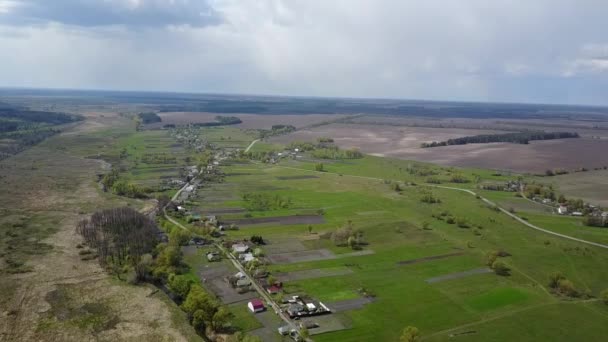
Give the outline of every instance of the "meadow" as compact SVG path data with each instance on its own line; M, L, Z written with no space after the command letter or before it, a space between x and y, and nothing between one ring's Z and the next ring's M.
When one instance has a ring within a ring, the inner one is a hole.
M324 224L263 224L242 226L239 230L228 232L227 238L240 239L259 234L269 241L268 254L285 255L282 245L310 252L316 259L269 265L268 269L279 274L302 271L349 269L334 276L325 276L286 281L285 294L305 294L323 301L330 306L373 294L371 302L355 309L333 314L348 323L347 329L314 335L314 341L330 341L397 340L404 326L413 325L421 330L423 339L446 340L453 336L475 340L502 339L535 340L539 338L555 340L597 340L607 332L608 307L594 299L608 285L608 272L604 266L608 258L605 250L555 237L532 230L470 195L454 190L428 187L425 181L429 172L446 186L475 189L479 182L502 182L515 179L517 175L501 175L489 170L456 168L394 159L367 156L363 159L324 161L324 172L314 172L317 159L285 160L276 165L251 162L224 166L224 184L211 186L198 193L206 208L246 208L248 204L241 196L249 192L289 198L292 204L287 208L238 211L220 217L225 219L288 216L322 212ZM484 195L502 205L518 205L517 212L542 227L599 242L606 242L604 231L594 234L577 219L559 217L509 193L486 191ZM500 276L493 273L478 273L432 283L426 281L432 278L486 268L486 254L497 250L506 251L509 256L501 258L510 268L510 276ZM337 246L328 238L329 234L350 221L353 227L362 230L365 242L360 253L353 253L350 248ZM561 272L574 283L582 297L572 299L553 294L547 284L553 272ZM574 316L584 320L587 329L563 329ZM464 219L466 228L440 220L441 213ZM430 204L421 202L421 197L430 191L442 203ZM470 179L469 183L450 183L454 174ZM402 184L400 191L395 191L390 185L395 182ZM433 256L452 255L437 259Z

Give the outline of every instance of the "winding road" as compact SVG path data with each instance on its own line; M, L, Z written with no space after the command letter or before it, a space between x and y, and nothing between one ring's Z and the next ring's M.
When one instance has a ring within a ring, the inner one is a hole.
M608 249L608 245L585 240L559 233L539 227L524 220L493 202L471 190L454 187L442 186L440 185L426 184L423 186L459 191L464 192L477 197L487 204L497 208L502 212L528 227L547 234L566 239L601 248ZM317 173L322 174L332 174L338 176L346 176L365 179L384 181L385 179L374 177L340 174L329 172L312 170L301 168L283 166L275 165L275 167L285 168Z
M260 141L260 139L255 139L257 140L253 140L250 144L245 150L244 152L246 153L249 152L249 151L255 144L256 143Z

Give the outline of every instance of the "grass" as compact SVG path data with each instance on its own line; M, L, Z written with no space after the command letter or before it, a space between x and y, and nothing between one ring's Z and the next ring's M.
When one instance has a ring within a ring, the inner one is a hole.
M607 255L603 250L537 232L490 208L474 197L457 191L423 187L428 176L407 172L412 168L432 173L446 186L475 189L479 182L503 182L514 177L495 175L494 171L441 167L429 164L367 156L361 159L342 161L324 161L326 173L312 173L315 161L283 161L278 165L252 163L221 167L226 174L224 183L205 186L190 206L204 210L209 208L246 207L241 196L248 191L291 198L293 204L288 208L225 215L225 218L287 216L323 210L325 223L312 225L312 230L318 236L332 232L349 221L362 231L367 244L362 247L374 254L270 266L269 270L285 272L329 268L350 268L353 274L285 282L285 292L303 294L327 302L359 298L362 289L375 295L375 301L359 309L341 313L352 325L351 329L314 336L316 341L396 340L406 325L415 325L430 339L444 340L448 335L442 331L470 324L476 332L466 338L481 340L506 339L529 340L542 339L597 340L606 322L606 309L590 304L563 304L546 290L546 286L551 272L560 271L573 281L577 288L594 296L605 288L608 280ZM197 157L183 150L175 152L179 165L145 165L136 163L143 153L168 153L173 143L164 130L133 133L117 131L110 137L92 136L112 147L103 153L115 158L126 147L129 155L124 162L131 180L148 183L173 173L175 167L186 163L186 157ZM512 193L484 192L491 199L506 206L513 206L535 224L575 236L588 234L588 238L604 239L602 232L591 234L577 221L549 214L534 204L514 197ZM252 235L262 235L266 240L299 239L307 249L327 249L339 256L353 251L348 248L335 246L329 239L312 240L306 224L286 225L266 225L262 224L228 232L228 239L248 238ZM492 274L477 275L431 284L424 282L428 278L484 267L486 253L499 249L508 251L512 256L501 259L511 267L511 277L502 277ZM202 129L209 140L221 147L246 147L253 139L250 133L231 127ZM255 329L260 325L242 304L229 306L235 315L234 326L243 332ZM574 317L584 320L589 331L570 330L553 333ZM435 218L443 211L456 218L465 218L470 228L462 228ZM447 258L403 265L398 262L457 252L463 254ZM201 249L185 258L192 270L205 262ZM415 182L418 186L403 186L402 192L395 192L384 180ZM430 191L442 201L437 204L427 204L420 201L424 191ZM469 179L469 183L450 183L451 177L457 174ZM275 147L259 143L253 148L261 151ZM312 174L319 178L298 179L292 177ZM568 310L564 317L556 317L558 310ZM429 229L421 229L426 221Z
M319 335L314 340L323 341L395 340L405 325L416 325L426 335L463 324L480 322L489 317L498 317L514 310L523 310L537 306L552 307L556 299L545 290L549 274L557 270L567 274L580 290L596 294L603 287L608 276L601 265L608 258L603 251L536 232L500 213L494 211L470 195L446 189L432 189L433 194L443 201L439 204L420 203L420 187L405 187L401 193L396 193L380 179L395 179L423 184L425 178L403 171L411 162L369 157L357 160L327 162L324 173L315 173L319 178L280 180L276 178L311 174L315 163L293 161L283 162L277 166L257 164L224 167L228 175L225 181L229 186L214 190L213 195L238 197L245 192L264 192L290 197L294 204L293 208L261 212L251 212L252 217L288 215L323 208L326 223L312 226L317 235L332 231L350 219L362 231L369 244L363 248L375 251L370 255L270 266L271 270L284 272L349 266L353 274L287 282L285 289L288 293L303 293L327 302L356 298L363 287L377 296L376 301L359 309L344 313L352 323L352 329ZM513 255L503 260L512 268L510 277L500 277L493 274L476 275L429 285L424 280L436 276L483 267L485 253L498 249L506 250ZM305 238L309 235L307 225L279 226L261 225L229 232L230 237L241 238L255 234L270 238ZM456 172L467 177L499 182L508 179L491 171L445 168L421 164L436 171L449 187L475 188L475 183L457 184L446 183L450 174ZM559 220L523 200L515 198L512 193L496 193L494 200L512 201L533 222L541 218ZM328 239L302 241L308 249L324 248L339 254L350 252L347 248L334 246ZM455 217L465 217L471 228L461 228L430 217L446 210ZM401 266L396 262L455 252L455 248L465 253L461 256ZM221 202L217 207L244 207L241 199ZM421 228L423 222L429 222L429 231Z
M255 317L253 313L248 309L246 303L242 302L244 303L240 303L229 305L229 310L234 316L233 323L233 327L238 330L243 332L247 332L253 330L264 327Z
M468 306L477 311L482 311L495 310L495 309L524 302L529 298L529 295L525 292L519 289L506 287L507 288L496 288L490 291L473 297L468 299Z

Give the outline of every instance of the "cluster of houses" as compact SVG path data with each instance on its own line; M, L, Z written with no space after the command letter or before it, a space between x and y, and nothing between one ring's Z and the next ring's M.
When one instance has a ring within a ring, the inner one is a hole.
M293 297L284 300L282 304L285 304L284 309L291 319L297 319L305 317L320 315L331 313L331 310L321 302L308 298L297 296L291 296Z
M608 211L604 211L601 207L589 204L590 203L584 203L582 207L574 208L564 203L558 203L557 209L557 213L561 215L579 216L584 216L597 217L603 220L608 220ZM543 203L545 203L543 199Z
M512 192L516 192L520 191L523 185L520 181L515 181L512 180L508 181L503 184L485 184L481 185L482 190L501 191Z

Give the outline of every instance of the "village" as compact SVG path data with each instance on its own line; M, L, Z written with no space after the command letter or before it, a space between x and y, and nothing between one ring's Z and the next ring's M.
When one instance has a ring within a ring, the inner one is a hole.
M181 187L172 200L166 205L165 210L170 217L198 227L204 227L207 237L194 235L183 248L185 254L195 253L197 257L202 259L206 266L198 272L202 285L212 292L226 304L233 305L237 303L246 307L248 311L263 323L266 335L272 330L277 334L288 337L296 341L308 341L310 334L331 331L342 327L329 319L327 326L314 318L321 315L329 315L333 312L326 304L305 294L284 293L283 283L270 273L267 266L273 262L265 253L264 248L266 242L262 236L253 235L248 239L236 240L228 238L226 232L238 230L238 224L224 222L221 216L193 208L193 202L202 186L210 182L221 182L223 174L219 166L221 162L240 155L240 151L222 151L216 153L206 166L198 168L194 165L184 168L185 180L173 179L166 182L171 187ZM280 158L298 158L298 148L274 154L268 162L273 163ZM167 241L167 235L161 232L159 237L161 241ZM274 315L277 319L269 319L268 314ZM325 317L322 322L328 321Z
M522 197L550 208L553 213L564 216L585 217L584 221L586 225L604 227L608 227L608 211L599 206L577 199L567 199L564 195L556 196L552 186L547 186L543 184L527 184L519 180L517 181L508 181L503 184L485 184L479 187L485 190L510 192L515 193L515 196Z

